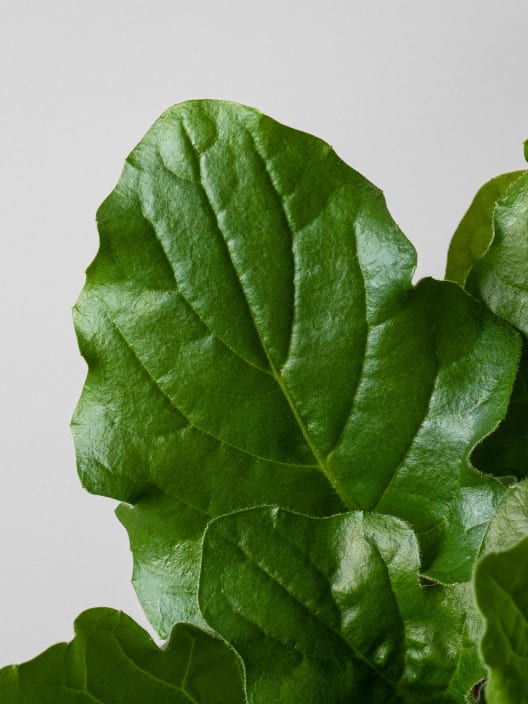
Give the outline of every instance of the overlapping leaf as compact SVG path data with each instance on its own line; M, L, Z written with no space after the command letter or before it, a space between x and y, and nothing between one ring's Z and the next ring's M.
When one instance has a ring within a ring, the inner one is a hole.
M475 263L467 279L467 288L480 298L498 315L514 325L527 336L528 332L528 170L513 182L498 201L494 211L494 235L493 240L484 256Z
M324 519L310 518L271 508L261 508L235 513L212 522L205 535L199 599L205 619L241 653L245 664L249 699L254 704L277 702L286 704L330 702L336 704L360 701L372 704L400 704L404 702L453 703L463 701L473 685L485 672L481 662L464 587L429 587L422 590L418 584L419 554L415 536L401 521L387 516L354 512Z
M523 480L508 488L505 492L493 518L490 522L483 543L481 552L484 554L493 551L509 549L526 537L528 537L528 480Z
M528 671L526 664L528 657L528 591L526 587L528 583L528 537L526 537L508 550L490 553L481 560L476 569L475 585L478 604L486 620L486 629L482 642L482 652L489 669L489 680L486 686L486 704L528 704Z
M482 300L497 314L526 334L528 330L528 171L505 174L491 181L480 190L456 231L450 246L446 276L467 286L471 293ZM528 354L525 340L524 349L506 418L495 432L476 449L472 459L478 468L496 475L512 475L519 478L528 476Z
M490 518L504 490L496 481L472 470L468 458L473 447L496 426L505 413L520 349L517 336L453 284L427 281L412 289L415 252L388 214L381 192L340 160L322 141L280 125L253 110L234 104L205 101L182 104L165 113L131 154L119 184L98 212L101 246L75 310L80 347L91 368L73 424L81 479L89 490L126 501L119 517L128 528L135 557L135 586L149 618L162 635L180 618L201 622L196 600L197 570L202 533L209 518L254 505L275 504L312 516L359 508L397 515L412 524L420 538L424 570L446 581L467 580Z
M497 202L513 182L521 176L523 172L517 171L500 175L487 183L478 191L471 205L458 226L451 241L448 254L446 274L446 279L465 285L468 276L475 263L482 258L488 249L494 238L493 217Z
M3 704L116 704L120 702L131 704L145 704L149 702L160 704L245 704L241 664L237 655L222 641L190 625L180 623L174 628L170 639L164 649L159 649L139 626L123 613L102 608L85 611L75 622L75 636L71 643L57 644L29 662L0 670L0 699Z

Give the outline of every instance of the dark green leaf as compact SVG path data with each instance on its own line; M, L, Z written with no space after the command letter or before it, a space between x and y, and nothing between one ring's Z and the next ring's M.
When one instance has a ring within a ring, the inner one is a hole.
M274 504L314 516L358 508L396 515L411 523L419 534L424 570L445 582L468 579L488 522L503 491L496 481L472 470L468 459L472 449L505 415L519 353L518 337L454 284L426 281L412 288L415 252L388 214L381 192L341 161L324 141L282 126L252 109L229 103L202 101L179 105L164 114L129 157L120 182L98 213L101 246L75 310L80 347L91 368L73 424L80 476L87 489L128 502L118 513L129 531L135 558L135 584L147 614L158 631L165 635L175 621L183 618L202 623L196 602L197 562L203 530L209 518L246 507Z
M6 704L245 704L241 667L237 655L222 641L190 625L180 623L174 628L170 639L164 649L159 649L142 629L123 613L99 607L83 613L75 622L75 638L68 644L63 643L54 646L29 662L0 670L0 702Z
M478 605L486 620L486 629L481 646L483 655L489 669L489 681L486 687L486 703L491 704L528 704L528 670L526 666L528 655L528 537L526 537L507 551L489 553L477 565L475 576L475 586Z
M466 586L420 588L418 580L419 552L413 533L397 518L356 512L323 519L309 518L270 507L235 513L211 522L204 539L199 602L206 620L240 652L245 662L248 694L251 703L312 704L348 704L353 701L377 704L409 702L450 703L461 702L485 671L477 653L478 631Z
M507 413L505 418L494 432L475 448L471 458L474 465L479 469L495 476L514 477L521 479L528 476L528 346L524 341L522 354Z

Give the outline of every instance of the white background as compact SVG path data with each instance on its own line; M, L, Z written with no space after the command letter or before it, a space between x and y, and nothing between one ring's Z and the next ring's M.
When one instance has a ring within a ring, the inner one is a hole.
M419 250L419 275L442 276L449 237L480 183L500 172L523 167L522 142L528 135L526 35L528 4L523 1L329 0L214 1L58 0L0 0L0 243L0 665L30 658L53 642L71 638L73 617L89 606L106 605L123 609L145 624L130 583L131 561L125 532L113 515L113 502L84 493L77 480L68 424L84 379L85 367L78 354L69 312L83 283L83 271L97 250L94 210L117 181L124 157L163 110L175 102L197 97L226 98L253 105L283 122L325 138L344 159L384 189L392 214Z

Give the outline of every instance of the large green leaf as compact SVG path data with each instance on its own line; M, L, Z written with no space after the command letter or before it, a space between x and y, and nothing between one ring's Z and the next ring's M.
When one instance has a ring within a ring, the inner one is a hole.
M506 551L489 553L477 565L475 576L475 586L478 605L486 619L486 629L481 646L483 655L489 669L489 681L486 687L486 704L528 704L528 669L526 665L528 657L528 555L528 536Z
M199 601L206 620L240 652L245 662L248 697L251 704L280 704L317 703L348 704L353 701L383 704L408 702L449 703L461 702L484 671L468 617L468 596L461 587L427 587L422 590L418 584L419 556L418 545L412 531L397 519L377 514L350 513L322 519L305 517L274 508L256 508L213 520L204 537Z
M63 643L55 645L34 659L21 665L3 668L0 672L0 701L4 704L145 704L241 704L245 703L241 666L237 655L222 641L190 625L180 623L174 627L170 640L162 650L157 647L145 631L123 613L103 608L98 608L83 612L75 622L75 637L69 644Z
M512 183L523 174L522 170L500 175L487 183L478 191L470 207L464 216L456 230L451 241L448 254L446 273L446 278L464 285L468 275L474 265L485 253L493 240L494 235L493 226L493 214L497 202Z
M97 213L101 244L75 312L80 347L91 368L73 423L80 476L87 489L126 501L118 514L128 529L135 558L135 585L150 620L163 635L177 619L201 620L196 601L197 567L203 529L211 517L254 505L275 504L313 516L360 508L394 514L411 523L419 535L425 571L446 581L467 580L490 518L503 490L495 480L473 470L468 459L472 448L496 426L505 413L519 354L518 336L452 283L426 281L412 288L415 252L388 214L381 192L341 161L325 142L281 125L251 109L228 103L206 101L181 104L164 113L129 157L120 182Z

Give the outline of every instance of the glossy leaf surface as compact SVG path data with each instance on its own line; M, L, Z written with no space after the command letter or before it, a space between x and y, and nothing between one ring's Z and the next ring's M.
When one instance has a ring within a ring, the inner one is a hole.
M397 515L411 523L419 534L425 569L447 582L468 578L487 523L502 492L498 483L473 471L467 461L471 450L504 416L519 351L517 337L453 284L427 281L412 289L415 252L389 216L381 192L340 160L325 142L283 126L253 110L234 104L205 101L179 105L165 113L131 154L118 186L98 212L101 245L76 308L76 332L91 370L73 423L80 475L86 488L133 504L120 510L136 557L135 584L147 614L160 633L166 634L176 619L201 620L196 606L197 560L202 533L208 518L253 505L275 504L314 516L359 508Z
M528 670L526 666L528 655L528 591L526 587L528 583L528 536L507 551L490 553L481 560L476 569L475 586L478 604L486 620L486 629L482 642L482 652L489 669L489 680L485 691L487 704L526 704L528 700Z
M497 203L494 213L494 238L487 252L474 266L468 278L467 285L468 289L480 298L498 315L512 324L526 335L528 334L528 259L528 172L524 172L522 176L514 181Z
M236 513L213 521L205 533L200 586L200 603L205 619L241 653L245 664L249 702L257 704L279 701L283 704L362 701L374 704L409 702L461 702L484 672L472 630L473 626L467 616L468 596L463 587L432 587L421 589L418 582L419 556L417 542L412 532L399 520L386 516L356 512L323 519L310 518L271 508L260 508Z
M483 257L494 238L493 217L497 202L513 182L522 175L522 171L503 174L486 183L477 193L472 203L462 219L454 234L449 247L446 272L446 279L465 285L468 276L475 263Z
M467 285L474 296L481 299L493 310L525 333L528 328L526 284L528 280L528 256L528 172L515 172L500 176L486 184L478 193L454 235L450 247L446 277ZM495 475L511 475L520 478L528 476L528 354L525 344L507 415L496 431L475 450L472 460L479 469Z
M165 649L159 649L139 626L123 613L101 608L86 611L75 622L75 638L69 643L57 644L29 662L0 670L0 701L4 704L143 704L150 702L160 704L244 704L242 673L237 655L223 642L188 624L177 624Z

